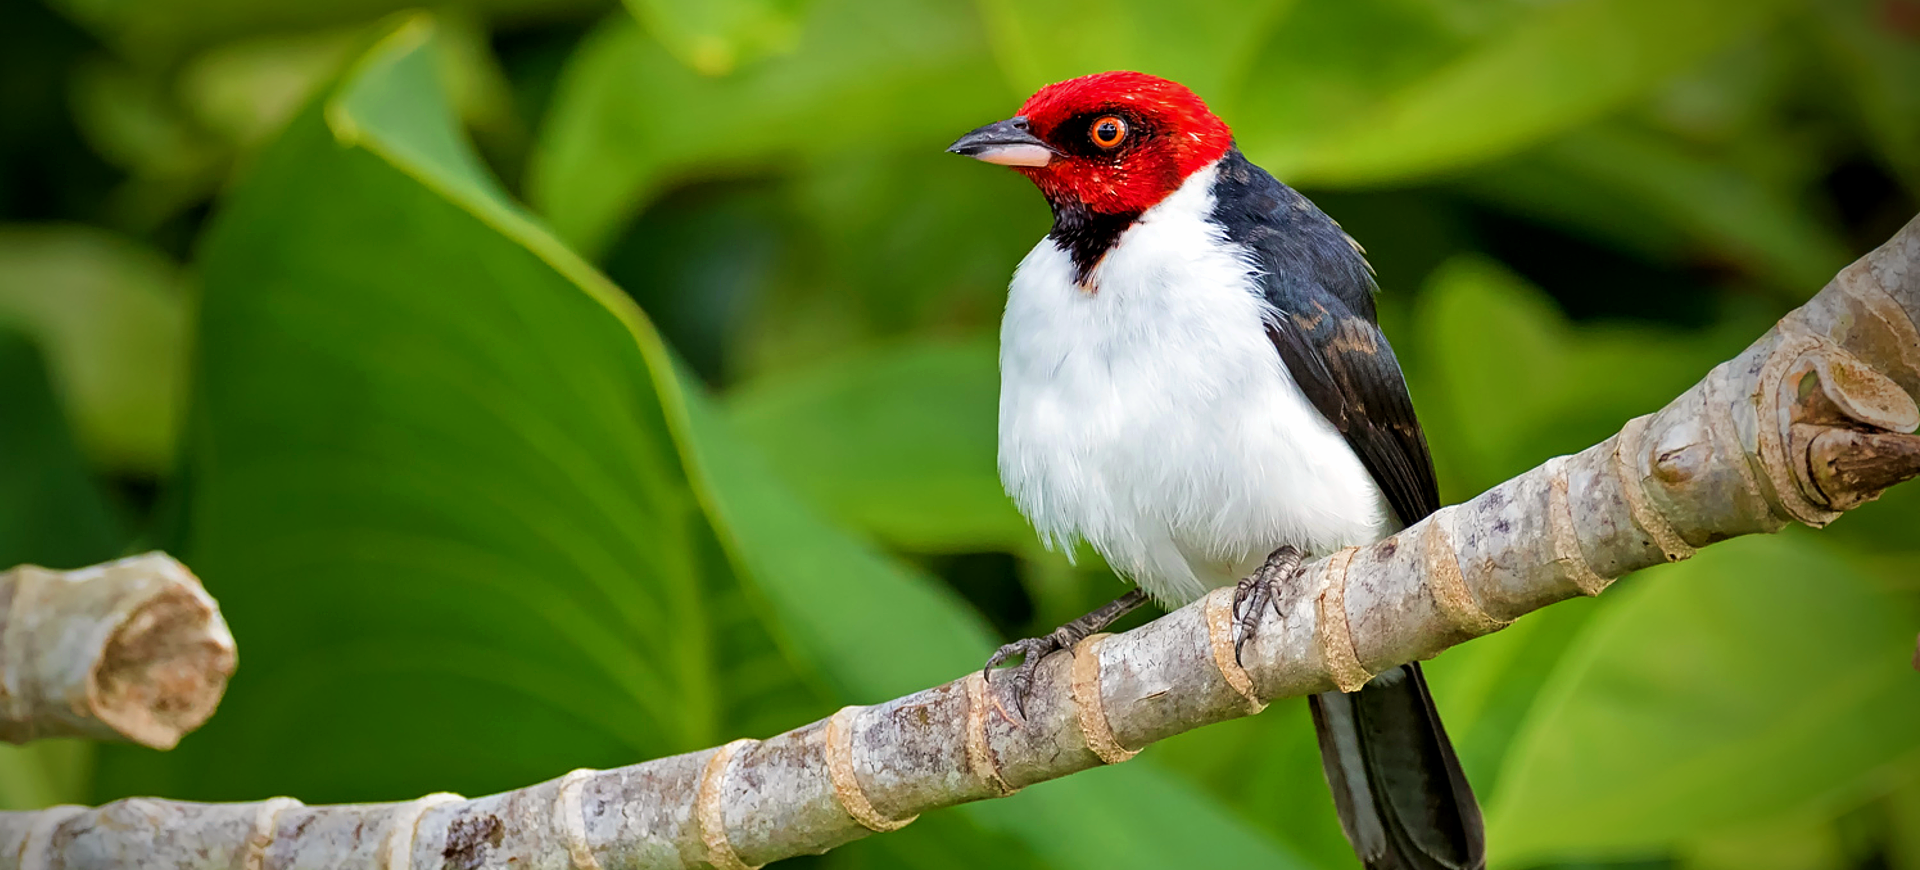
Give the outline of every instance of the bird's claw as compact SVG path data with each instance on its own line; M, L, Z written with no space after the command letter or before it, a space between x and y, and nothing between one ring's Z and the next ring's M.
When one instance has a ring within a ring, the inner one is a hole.
M1025 719L1024 703L1033 683L1040 661L1046 656L1064 647L1056 631L1045 636L1018 640L1003 645L991 656L983 669L983 675L995 689L996 699L1002 709L1012 708L1017 722ZM1007 677L994 686L993 670L1016 658L1022 658L1021 663L1010 668Z
M1298 572L1301 560L1299 552L1291 547L1283 547L1273 552L1260 567L1237 583L1232 608L1236 630L1234 647L1236 663L1240 661L1243 647L1256 633L1263 612L1270 607L1277 618L1284 618L1286 609L1282 603L1282 597L1292 586L1284 584Z

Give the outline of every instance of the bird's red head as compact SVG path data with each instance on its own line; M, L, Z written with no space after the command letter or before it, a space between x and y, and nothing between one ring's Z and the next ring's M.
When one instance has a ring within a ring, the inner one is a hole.
M949 150L988 162L1011 166L1029 177L1057 207L1067 205L1102 214L1139 214L1165 198L1193 173L1223 156L1232 145L1231 131L1193 92L1176 82L1136 72L1115 71L1081 77L1047 86L1029 98L1015 118L981 127L958 140Z

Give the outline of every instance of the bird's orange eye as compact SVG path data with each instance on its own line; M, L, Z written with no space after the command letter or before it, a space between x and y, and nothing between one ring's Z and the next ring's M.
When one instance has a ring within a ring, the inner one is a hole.
M1126 137L1128 130L1126 122L1121 117L1109 115L1096 119L1090 127L1090 138L1093 143L1103 149L1111 149L1118 146Z

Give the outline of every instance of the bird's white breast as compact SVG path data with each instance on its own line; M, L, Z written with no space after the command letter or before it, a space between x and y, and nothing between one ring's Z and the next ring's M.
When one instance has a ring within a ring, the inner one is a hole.
M1251 261L1210 219L1214 169L1200 171L1128 229L1090 276L1091 290L1075 284L1072 259L1050 239L1044 240L1019 264L1002 324L999 462L1001 481L1050 546L1086 539L1118 570L1166 605L1183 604L1246 573L1278 545L1291 544L1314 554L1376 539L1385 531L1388 515L1380 491L1344 439L1294 385L1264 329L1271 309L1256 289Z

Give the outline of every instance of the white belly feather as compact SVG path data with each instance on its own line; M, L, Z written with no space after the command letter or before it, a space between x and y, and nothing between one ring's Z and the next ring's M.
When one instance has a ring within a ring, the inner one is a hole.
M1075 538L1087 540L1117 570L1166 605L1181 605L1252 570L1272 549L1289 543L1314 555L1381 537L1390 517L1378 487L1342 437L1296 387L1263 329L1269 307L1254 288L1251 265L1211 221L1213 168L1198 173L1130 228L1093 273L1091 293L1075 285L1070 257L1045 239L1021 263L1012 283L1002 328L999 469L1006 490L1049 544L1070 547Z

